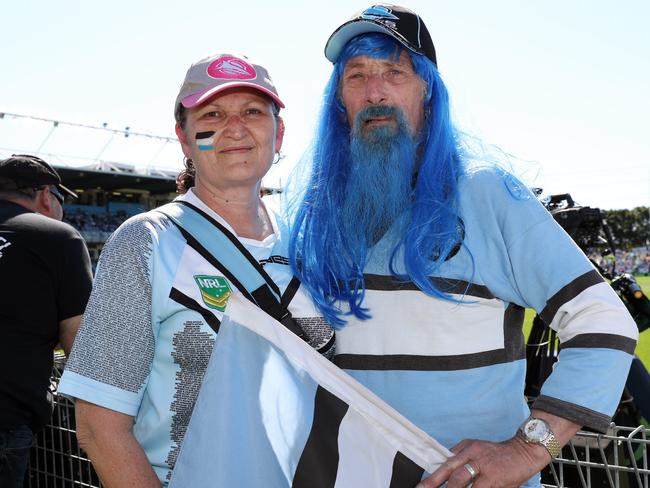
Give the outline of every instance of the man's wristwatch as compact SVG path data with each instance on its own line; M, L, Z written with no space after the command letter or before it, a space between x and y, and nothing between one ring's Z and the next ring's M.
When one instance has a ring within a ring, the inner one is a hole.
M520 427L518 431L524 441L530 444L538 444L544 446L551 456L553 458L560 456L561 448L555 436L548 423L542 419L530 416Z

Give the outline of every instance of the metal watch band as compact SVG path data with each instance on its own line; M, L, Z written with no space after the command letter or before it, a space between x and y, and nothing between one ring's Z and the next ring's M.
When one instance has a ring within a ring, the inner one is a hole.
M557 440L551 431L547 437L547 438L542 441L542 445L546 448L552 458L557 458L561 453L561 447Z
M561 453L561 447L548 423L542 419L531 416L530 415L517 431L524 441L530 444L537 444L541 445L545 448L552 458L558 457ZM526 426L532 422L541 423L545 429L545 435L540 439L531 439L526 431Z

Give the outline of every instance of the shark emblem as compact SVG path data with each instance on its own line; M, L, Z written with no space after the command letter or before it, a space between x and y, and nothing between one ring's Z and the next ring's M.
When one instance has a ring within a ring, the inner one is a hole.
M370 20L399 20L399 18L393 14L391 10L384 6L380 5L376 5L365 10L361 15L362 18Z
M207 74L211 77L217 79L248 80L256 78L257 74L254 68L248 63L242 59L232 56L222 56L211 63L207 69Z

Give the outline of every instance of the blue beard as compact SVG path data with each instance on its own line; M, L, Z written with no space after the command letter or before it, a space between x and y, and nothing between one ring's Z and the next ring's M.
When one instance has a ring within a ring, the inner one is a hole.
M388 106L372 106L364 109L356 115L350 138L350 167L341 201L340 220L343 235L356 262L363 266L367 249L378 241L412 203L414 194L413 181L417 150L417 145L410 134L410 130L400 109ZM375 117L392 117L396 123L365 127L365 121Z

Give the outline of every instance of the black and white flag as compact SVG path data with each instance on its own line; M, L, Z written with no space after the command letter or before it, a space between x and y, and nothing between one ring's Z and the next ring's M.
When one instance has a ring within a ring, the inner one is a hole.
M363 386L257 307L236 293L230 299L170 483L170 488L205 487L263 487L348 488L364 486L395 488L413 488L424 475L436 469L451 453Z

